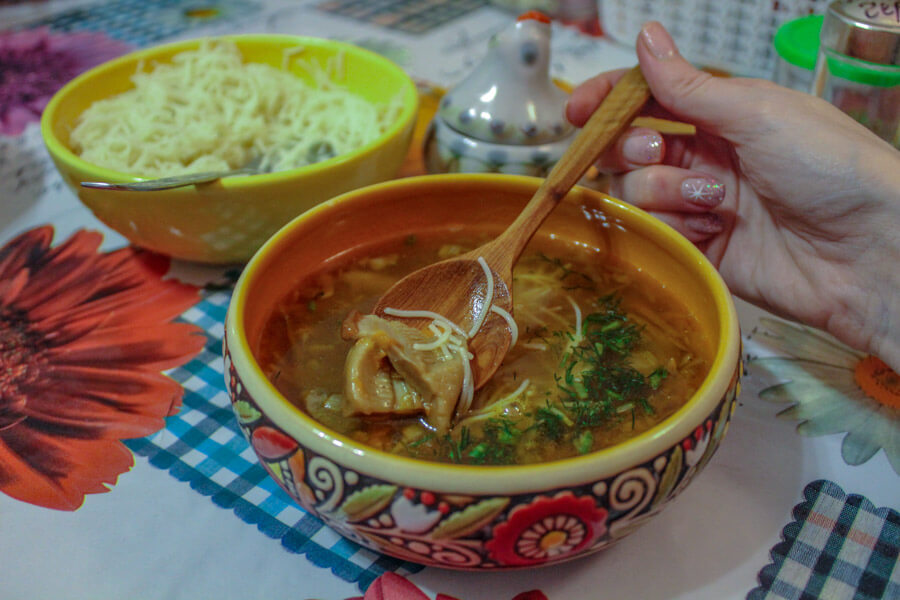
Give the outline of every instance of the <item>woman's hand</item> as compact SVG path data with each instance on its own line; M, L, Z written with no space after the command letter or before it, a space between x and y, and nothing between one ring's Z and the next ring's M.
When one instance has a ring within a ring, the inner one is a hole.
M646 110L651 115L693 123L698 127L696 136L663 136L649 129L632 129L600 160L600 168L612 174L610 193L655 214L695 242L715 264L735 294L772 312L828 331L849 345L879 356L900 373L900 152L824 100L759 80L716 77L696 69L680 56L670 36L659 23L648 23L637 40L637 56L655 98ZM605 73L582 84L573 92L567 110L568 119L580 127L622 73Z

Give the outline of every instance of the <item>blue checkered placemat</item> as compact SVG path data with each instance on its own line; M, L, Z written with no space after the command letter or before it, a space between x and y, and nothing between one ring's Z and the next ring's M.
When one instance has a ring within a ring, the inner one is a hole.
M488 0L430 0L426 2L419 0L325 0L316 6L319 10L368 23L413 34L423 34L486 5Z
M194 0L110 0L59 12L28 24L29 28L45 26L54 31L97 31L138 46L150 45L194 29L216 23L241 20L259 11L259 4L250 0L211 0L207 2L198 2Z
M819 599L900 600L900 564L897 559L900 548L900 513L888 507L877 508L863 496L845 493L838 485L825 479L808 484L804 491L805 501L795 507L793 513L795 519L782 530L783 541L771 549L772 562L759 573L760 586L747 595L748 600L778 599L809 600Z
M278 539L286 550L303 555L317 566L330 569L335 575L365 590L376 577L388 571L408 574L422 570L421 566L377 554L343 538L291 500L259 464L253 451L240 431L231 408L223 377L222 345L225 315L231 291L205 291L202 301L184 313L180 320L197 325L206 332L207 342L201 353L188 363L168 373L184 387L183 407L177 415L169 418L164 429L151 436L125 442L132 451L148 458L151 464L190 484L191 488L210 498L218 506L227 509L271 538Z

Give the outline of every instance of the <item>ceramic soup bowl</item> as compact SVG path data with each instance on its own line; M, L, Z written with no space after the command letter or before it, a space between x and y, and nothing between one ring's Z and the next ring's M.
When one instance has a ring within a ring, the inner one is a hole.
M342 535L370 549L421 564L464 570L498 570L550 564L596 552L620 539L667 507L707 464L727 430L738 391L741 370L739 325L729 292L715 269L695 247L671 228L638 209L590 190L575 188L554 211L536 235L565 237L597 250L597 256L614 255L636 265L668 287L700 324L708 346L709 372L689 400L668 419L623 443L592 453L548 463L519 466L475 466L428 462L373 450L314 421L278 391L266 377L257 359L265 323L279 301L302 281L337 263L349 250L438 229L498 233L511 222L540 184L541 179L513 175L453 174L398 180L353 191L316 207L291 222L270 239L250 261L237 284L227 313L224 351L227 385L238 422L263 466L294 500Z

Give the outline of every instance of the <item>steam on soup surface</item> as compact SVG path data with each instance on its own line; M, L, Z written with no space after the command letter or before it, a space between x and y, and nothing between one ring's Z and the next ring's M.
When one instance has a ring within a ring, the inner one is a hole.
M621 442L652 427L674 413L695 391L708 371L700 326L662 286L632 266L558 240L533 239L514 269L513 294L518 340L493 378L475 394L470 410L456 415L448 429L435 428L421 413L380 417L352 414L345 398L345 361L353 343L341 338L342 322L353 310L369 314L378 298L402 276L426 265L478 247L487 239L460 240L450 233L406 238L367 252L364 256L304 283L281 302L266 323L258 358L267 376L283 395L323 425L379 450L434 461L474 464L523 464L556 460L598 450Z

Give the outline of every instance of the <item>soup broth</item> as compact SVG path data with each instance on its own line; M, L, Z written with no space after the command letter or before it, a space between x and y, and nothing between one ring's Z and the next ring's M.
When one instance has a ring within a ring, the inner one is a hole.
M385 418L348 415L343 398L345 360L352 343L341 338L341 324L350 311L371 312L378 298L404 275L433 262L474 249L489 238L462 239L449 232L408 238L375 248L335 269L304 283L281 301L266 322L258 355L265 374L286 398L325 426L379 450L427 460L472 464L522 464L551 461L595 451L622 442L651 428L677 411L700 385L708 370L707 346L698 323L668 291L633 266L561 240L533 239L514 268L513 297L518 339L491 380L476 392L471 409L457 416L449 431L437 431L419 415Z

